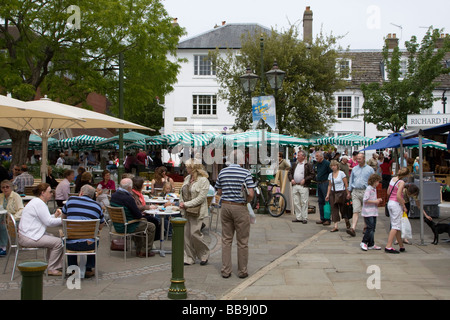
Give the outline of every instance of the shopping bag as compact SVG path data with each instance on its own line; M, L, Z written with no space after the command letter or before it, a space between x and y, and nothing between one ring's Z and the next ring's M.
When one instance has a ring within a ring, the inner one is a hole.
M331 215L331 207L329 202L327 201L324 206L324 219L329 220Z
M404 239L412 239L412 230L411 225L406 212L404 212L402 217L401 220L401 237Z
M255 224L256 220L256 218L255 214L251 205L251 203L247 203L247 208L249 212L249 216L250 222L251 224Z

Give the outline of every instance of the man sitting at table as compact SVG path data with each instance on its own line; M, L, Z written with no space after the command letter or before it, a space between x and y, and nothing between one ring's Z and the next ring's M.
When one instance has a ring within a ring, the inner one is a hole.
M127 232L133 233L131 232L145 231L148 236L148 256L154 256L155 252L151 252L155 235L155 224L147 221L137 206L132 194L133 181L129 178L125 178L120 181L119 188L112 195L110 201L110 205L114 207L123 207L124 209L127 221L140 219L141 221L128 225ZM145 244L142 237L133 237L136 244L136 253L138 257L146 257ZM114 223L114 227L116 231L121 233L125 231L124 225L120 224Z
M25 193L25 186L32 186L34 183L34 178L30 173L29 175L27 165L22 165L21 168L21 174L20 174L14 179L13 184L16 188L15 192L19 194L21 194Z
M74 178L74 171L70 169L66 170L65 169L63 176L64 176L64 180L60 182L56 188L55 193L55 199L59 208L63 206L63 202L69 199L70 189L70 185Z
M95 195L95 188L89 185L84 185L81 189L79 195L70 197L62 208L62 219L81 220L100 219L100 228L101 230L105 222L101 206L93 199ZM67 240L67 249L75 251L86 251L95 249L94 239L80 239L78 240ZM93 269L95 266L95 255L88 255L87 257L85 277L88 278L92 277L95 273ZM77 256L68 255L68 265L77 265Z

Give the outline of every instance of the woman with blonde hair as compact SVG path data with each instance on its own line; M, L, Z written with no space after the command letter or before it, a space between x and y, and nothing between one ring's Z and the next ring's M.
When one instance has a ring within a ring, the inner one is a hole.
M391 225L391 229L388 236L388 240L385 248L385 252L390 253L399 253L399 251L395 250L392 246L395 237L396 238L400 248L400 252L404 252L405 250L401 235L401 230L402 224L401 220L403 212L407 212L404 196L404 192L405 182L403 179L408 176L410 172L408 168L404 167L399 170L397 176L393 177L390 182L387 192L390 196L389 197L388 207Z
M22 213L24 207L22 199L19 194L13 191L14 187L13 183L9 180L3 180L1 183L0 204L0 208L5 209L7 212L12 214L17 222L20 220ZM2 214L0 217L0 256L6 255L6 248L8 241L6 225L6 221L5 219L6 215Z
M206 265L208 261L210 252L208 245L205 243L201 228L204 218L208 216L208 211L207 196L210 184L208 178L208 174L203 168L202 164L193 159L186 161L186 169L188 174L183 183L180 194L180 208L183 215L187 220L185 227L184 265L190 265L195 263L196 258L200 259L200 265Z

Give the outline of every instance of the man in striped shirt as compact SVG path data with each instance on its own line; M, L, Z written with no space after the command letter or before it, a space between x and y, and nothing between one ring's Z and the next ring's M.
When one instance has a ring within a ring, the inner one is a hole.
M248 277L247 263L248 265L248 244L250 229L250 223L248 210L246 204L253 199L255 184L249 171L241 167L238 163L243 163L244 156L241 150L237 149L231 153L230 158L231 164L227 167L221 170L215 185L218 194L221 195L221 212L222 234L222 265L221 274L223 278L227 278L231 276L232 267L231 250L234 233L236 231L238 263L238 277L243 278ZM245 182L248 190L248 196L245 200L240 193Z
M103 213L100 204L93 200L95 193L95 188L89 185L85 185L81 187L79 195L70 197L62 208L62 219L79 220L100 219L100 229L102 228L105 222ZM80 239L78 240L67 240L67 249L75 251L86 251L95 249L94 239ZM95 273L93 269L95 266L95 255L88 255L87 257L85 277L87 278L92 277ZM68 258L68 265L77 265L77 256L70 255Z

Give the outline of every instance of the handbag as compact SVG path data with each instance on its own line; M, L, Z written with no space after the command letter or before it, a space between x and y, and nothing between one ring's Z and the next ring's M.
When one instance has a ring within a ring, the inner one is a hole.
M334 191L332 191L334 196L334 203L340 204L344 204L346 200L346 194L345 190L336 191L334 181L333 175L332 177L333 187Z
M111 241L110 250L115 251L124 251L124 240L122 239L114 239Z
M394 188L395 188L395 185L401 180L397 180L397 182L396 182L391 190L391 192L390 192L388 197L387 200L385 207L385 213L386 217L390 217L389 208L388 210L388 205L389 199L392 193Z
M199 206L191 207L185 207L186 214L189 216L195 217L199 217L200 215L200 209L201 205L197 205ZM189 184L184 184L181 190L184 202L192 200L191 191L190 193L190 188Z

